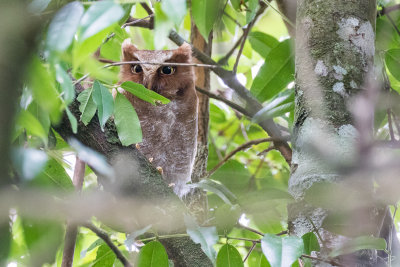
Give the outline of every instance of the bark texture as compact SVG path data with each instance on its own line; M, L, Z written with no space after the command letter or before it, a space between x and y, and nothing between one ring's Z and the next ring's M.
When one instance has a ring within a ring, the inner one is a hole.
M178 214L182 214L182 224L180 225L171 225L171 230L169 234L185 231L181 226L183 224L183 214L186 209L184 205L173 192L171 188L166 184L157 170L138 150L133 147L123 147L119 141L115 126L112 121L107 122L104 133L102 133L97 117L94 117L90 123L85 127L81 121L78 125L78 134L73 134L69 121L65 113L61 124L54 128L66 141L72 137L78 140L85 145L106 156L108 160L113 166L115 173L115 181L103 179L103 184L107 190L113 192L119 196L133 196L141 198L147 201L154 200L155 207L159 203L171 203L165 213ZM160 241L165 247L168 253L169 258L174 262L175 266L189 267L193 263L199 264L195 266L213 266L208 257L204 254L199 245L194 243L190 238L177 238L172 241L168 239L161 239ZM76 99L69 107L71 111L78 120L80 115L79 108L79 104ZM82 86L76 85L77 94L83 90ZM167 234L166 232L160 233L158 234Z
M290 233L300 236L306 233L317 229L323 240L322 244L321 256L327 256L331 250L344 242L346 238L328 231L322 227L323 222L327 215L326 210L306 204L303 200L306 191L315 184L324 182L333 183L347 183L349 178L328 162L334 162L340 165L356 163L357 155L357 143L360 135L354 126L354 121L351 113L347 108L352 98L360 94L363 90L366 81L373 71L376 7L376 0L298 0L297 5L296 36L296 99L294 132L292 141L293 149L292 170L289 185L289 191L298 202L289 207L289 227ZM343 264L354 266L377 266L377 251L367 250L347 258L342 257ZM371 196L373 191L372 181L367 179L360 183L359 188L365 195ZM361 212L368 218L374 218L374 208ZM323 263L313 262L318 266ZM324 158L324 152L328 159Z

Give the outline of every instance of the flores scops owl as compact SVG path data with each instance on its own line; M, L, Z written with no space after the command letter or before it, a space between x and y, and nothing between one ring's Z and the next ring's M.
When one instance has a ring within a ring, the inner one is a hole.
M175 193L181 197L185 195L189 190L186 184L190 179L197 147L197 110L198 102L195 87L193 66L175 66L163 65L135 64L133 65L122 65L120 72L120 82L131 81L144 85L148 89L154 91L170 100L169 104L155 106L136 97L129 93L120 90L129 100L137 112L141 125L144 140L140 144L140 150L147 158L153 158L153 165L162 167L163 177L173 188ZM175 50L138 50L127 38L122 45L122 61L137 61L157 63L191 63L192 57L191 45L185 43Z

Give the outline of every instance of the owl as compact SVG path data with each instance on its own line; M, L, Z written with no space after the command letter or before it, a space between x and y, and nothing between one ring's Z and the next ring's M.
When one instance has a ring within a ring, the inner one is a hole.
M197 117L198 101L195 89L195 83L193 67L189 66L181 66L138 64L122 65L120 71L120 82L130 81L144 85L147 89L155 92L169 99L169 104L155 106L138 98L131 94L121 90L132 104L138 115L141 124L143 139L139 150L147 157L153 159L153 165L162 167L162 175L166 182L173 187L174 191L178 196L182 197L190 191L187 185L190 180L197 144ZM191 45L185 43L175 50L139 50L127 38L122 45L122 61L135 61L159 63L191 63L192 57Z

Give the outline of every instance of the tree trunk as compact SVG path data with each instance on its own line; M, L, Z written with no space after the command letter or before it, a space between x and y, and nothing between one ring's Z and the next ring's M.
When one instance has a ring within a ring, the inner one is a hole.
M328 163L349 164L355 163L357 156L357 147L361 135L371 136L372 127L361 134L354 126L355 122L351 113L347 108L351 100L361 93L365 87L370 86L365 82L373 73L376 7L376 0L299 0L297 4L296 35L296 93L295 120L293 138L293 155L289 190L297 202L289 207L289 233L299 236L317 229L322 238L321 245L321 257L326 256L346 239L342 236L332 233L321 227L323 222L327 215L326 210L306 204L304 200L305 193L311 186L322 182L343 184L348 182L348 177ZM377 262L376 251L369 250L351 257L351 266L376 266ZM365 196L372 195L372 180L367 179L358 184ZM364 215L373 216L373 209L367 209ZM342 258L344 265L350 264ZM326 161L327 154L330 159Z

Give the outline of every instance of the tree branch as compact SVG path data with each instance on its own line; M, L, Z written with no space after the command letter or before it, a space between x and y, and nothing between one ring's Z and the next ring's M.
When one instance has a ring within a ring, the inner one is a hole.
M132 267L132 266L127 259L118 248L112 241L106 232L99 228L98 228L91 223L88 223L81 225L89 229L93 232L106 243L120 261L125 267Z
M228 154L228 155L225 156L223 160L219 162L216 166L207 173L207 177L211 176L214 172L218 169L227 161L231 158L237 153L254 145L255 145L266 142L273 142L280 141L275 138L264 138L262 139L258 139L252 140L243 144L239 146ZM281 137L284 138L280 140L285 140L288 138L286 137Z
M392 6L386 7L382 7L382 9L377 12L377 17L386 15L394 11L399 10L400 10L400 4L397 4Z

